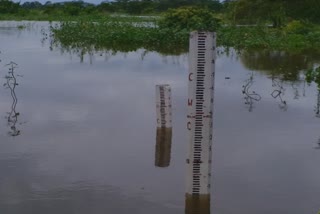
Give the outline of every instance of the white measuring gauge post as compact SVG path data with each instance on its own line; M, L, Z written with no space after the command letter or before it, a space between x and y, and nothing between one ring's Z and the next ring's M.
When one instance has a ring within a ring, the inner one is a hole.
M190 36L189 51L189 71L188 78L189 82L188 89L188 104L187 126L189 146L189 154L187 160L187 178L186 201L186 213L198 213L205 214L210 213L210 190L212 149L213 121L213 103L214 81L215 68L216 50L216 34L212 32L191 32Z
M166 84L162 84L164 85L156 85L156 102L157 122L157 128L172 128L172 113L171 94L171 89L170 85Z
M171 89L170 85L166 84L156 85L156 101L157 123L157 134L156 138L155 161L155 166L160 167L167 167L170 165L171 153L172 131L172 108L171 93Z

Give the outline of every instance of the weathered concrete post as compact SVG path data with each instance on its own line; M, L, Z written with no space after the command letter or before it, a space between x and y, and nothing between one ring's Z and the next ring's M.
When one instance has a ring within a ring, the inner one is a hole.
M213 101L216 47L215 41L216 34L212 32L193 32L190 34L189 53L189 72L188 79L189 81L187 125L189 145L189 153L187 161L187 178L186 201L185 213L190 214L188 213L196 214L194 213L209 214L210 212L210 192L211 170L212 146L212 137L213 124L212 120L213 112Z
M157 120L157 135L156 139L155 160L155 166L160 167L167 167L170 165L171 153L172 131L172 110L171 93L171 89L170 85L166 84L164 85L156 85L156 98Z

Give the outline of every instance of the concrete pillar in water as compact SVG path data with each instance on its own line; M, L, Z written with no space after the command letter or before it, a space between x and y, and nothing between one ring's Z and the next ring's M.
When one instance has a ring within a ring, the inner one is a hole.
M188 107L187 124L189 147L189 154L187 160L187 179L186 200L185 213L190 214L210 214L210 192L211 171L213 123L212 119L213 113L213 103L214 81L215 68L216 48L215 39L216 41L216 34L212 32L193 32L190 34L189 53L189 73L188 78L189 82L188 89Z
M171 153L172 131L172 114L171 91L171 87L167 84L162 85L156 85L156 99L157 121L157 135L156 139L155 160L155 166L160 167L167 167L170 165Z

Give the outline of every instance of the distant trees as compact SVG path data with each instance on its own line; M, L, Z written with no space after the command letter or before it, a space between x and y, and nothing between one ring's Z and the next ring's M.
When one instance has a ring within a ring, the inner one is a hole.
M286 8L287 8L286 12L288 16L295 19L308 20L314 22L320 23L320 1L318 0L306 0L300 1L302 0L287 0L286 3Z
M233 22L238 23L255 23L260 22L271 21L274 27L278 27L282 25L284 21L285 13L284 7L283 0L237 0L235 1L228 1L228 8L229 18L231 18Z
M210 9L214 11L221 11L223 6L219 0L117 0L108 2L103 2L97 7L101 10L109 12L114 12L114 11L127 13L132 14L154 13L166 11L170 8L176 8L184 6L193 6L204 7Z
M314 22L320 22L320 1L318 0L258 0L228 0L223 4L227 5L227 11L231 20L236 23L240 23L243 22L248 23L252 22L253 23L270 21L274 27L281 27L285 23L286 19L299 19L308 20Z
M22 4L13 2L12 0L0 0L0 14L17 13L28 13L31 11L40 11L45 14L66 15L75 16L83 14L91 14L104 12L111 13L115 12L133 14L148 14L157 13L185 6L190 6L208 9L216 13L224 13L226 19L234 23L255 24L260 22L271 23L275 27L280 27L284 25L287 20L301 20L320 23L320 0L225 0L220 2L219 0L106 0L97 5L78 0L55 3L49 0L42 5L39 0L33 1L28 1Z
M19 3L15 3L10 0L0 0L0 15L1 13L5 14L9 14L16 13L19 11Z
M39 9L43 7L43 6L40 2L36 1L32 1L34 2L26 2L21 5L22 8L29 9Z
M54 14L59 15L63 14L68 15L75 16L83 14L89 14L97 12L116 12L132 14L149 14L161 12L168 10L170 8L177 8L183 6L193 6L205 8L209 9L215 12L220 12L223 8L223 4L218 0L122 0L104 1L98 5L87 3L81 0L77 0L69 2L60 2L56 3L48 1L42 4L38 1L27 1L20 5L20 3L15 3L11 0L0 0L0 13L15 13L22 12L27 13L31 10L41 10L45 14Z

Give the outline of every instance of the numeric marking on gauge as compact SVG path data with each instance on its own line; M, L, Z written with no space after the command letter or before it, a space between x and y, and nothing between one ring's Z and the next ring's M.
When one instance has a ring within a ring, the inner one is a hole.
M166 84L162 85L156 85L156 97L157 123L157 127L160 128L171 128L172 126L172 110L171 93L171 89L170 85Z
M190 38L189 63L189 74L188 78L189 82L188 89L189 90L187 104L188 110L187 121L187 125L189 145L189 152L187 164L188 168L187 181L187 188L186 193L190 196L210 196L211 162L211 149L213 134L212 135L213 103L215 54L216 47L215 44L215 33L207 32L192 32Z

